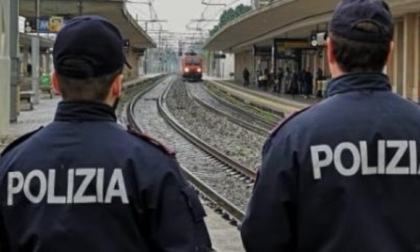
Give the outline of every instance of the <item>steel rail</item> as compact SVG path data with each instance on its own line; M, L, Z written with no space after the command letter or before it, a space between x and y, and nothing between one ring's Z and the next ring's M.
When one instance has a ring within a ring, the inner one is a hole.
M200 105L206 108L215 112L216 113L226 117L231 121L236 124L253 132L264 136L268 134L270 129L273 127L268 127L264 126L264 128L255 125L247 122L247 121L242 120L228 113L214 107L209 104L198 98L196 94L194 94L188 89L187 91L190 98L196 102ZM260 119L256 116L250 113L240 113L252 120L258 121L258 123L261 123ZM230 104L221 103L228 107L237 112L239 112Z
M278 122L284 118L284 116L281 116L277 113L275 113L269 109L261 107L251 103L247 105L253 106L266 112L267 113L271 113L273 116L278 117L278 120L266 120L257 115L256 114L249 111L224 99L223 98L218 96L210 91L209 90L207 86L205 86L205 89L209 94L211 96L221 103L225 105L230 107L236 111L240 113L246 114L254 118L259 121L259 123L265 127L270 130L275 127L278 123ZM217 88L220 92L224 93L229 96L230 94L226 92L223 90L219 89L215 86L213 87ZM242 100L237 97L233 96L231 96L239 100ZM210 83L212 82L210 81L206 81ZM245 101L242 102L246 103Z
M180 164L180 168L185 176L191 183L201 194L205 198L217 206L216 211L222 212L223 217L228 219L230 215L230 222L235 225L242 222L245 215L245 213L228 200L215 191L191 172L186 168ZM177 131L182 127L170 113L165 102L167 93L170 89L173 82L168 85L168 86L162 96L157 100L158 110L161 115L173 128L190 141L193 139L199 139L194 136L188 135L189 134L187 130ZM141 98L155 87L163 81L158 80L151 86L143 90L138 94L132 98L127 107L127 119L131 127L141 132L144 130L135 120L134 109L137 102ZM231 165L232 161L226 156L221 160L215 155L224 155L209 147L204 151L228 166L234 169L236 168ZM241 168L245 168L248 175L244 175L254 180L256 175L255 172L251 171L245 167ZM233 164L237 166L240 164ZM195 145L197 143L191 143Z
M170 90L171 86L172 85L168 85L162 96L158 100L158 109L161 114L166 121L183 136L195 145L201 149L238 172L251 179L255 181L256 175L255 171L252 170L233 160L224 154L209 145L196 136L187 129L180 124L169 111L166 104L166 98Z

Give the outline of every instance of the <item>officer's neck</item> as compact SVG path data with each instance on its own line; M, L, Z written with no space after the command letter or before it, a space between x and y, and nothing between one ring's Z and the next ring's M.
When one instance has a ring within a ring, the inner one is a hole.
M334 79L342 76L346 74L344 71L342 71L338 65L339 64L330 64L330 71L332 79Z
M55 116L54 121L106 121L115 122L117 118L115 113L115 109L103 102L98 101L80 100L64 100L58 104L57 110Z

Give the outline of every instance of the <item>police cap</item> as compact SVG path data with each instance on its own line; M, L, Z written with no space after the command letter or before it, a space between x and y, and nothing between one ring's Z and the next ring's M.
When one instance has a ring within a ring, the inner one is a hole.
M73 78L93 78L98 77L115 72L126 64L130 69L131 67L128 63L123 51L124 41L119 30L110 22L104 18L92 15L94 16L81 16L71 19L59 32L56 39L53 50L54 67L56 72L61 75Z
M354 41L375 43L380 42L390 42L393 37L393 18L387 3L381 0L341 0L335 10L331 21L329 25L329 31L341 37ZM367 22L375 25L378 27L379 33L375 32L374 33L368 32L358 28L357 26L362 23L366 23Z

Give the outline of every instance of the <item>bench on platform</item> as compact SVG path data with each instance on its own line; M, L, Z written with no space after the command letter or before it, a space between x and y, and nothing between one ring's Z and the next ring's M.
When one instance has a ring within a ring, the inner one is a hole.
M22 110L33 110L33 104L32 100L35 95L35 92L33 91L20 91L21 111ZM29 107L26 108L23 108L21 107L25 105ZM24 103L21 102L24 101Z
M20 90L19 94L20 100L20 110L33 110L34 106L33 105L33 97L35 96L35 92L32 90L31 83L28 81L24 81L20 86Z

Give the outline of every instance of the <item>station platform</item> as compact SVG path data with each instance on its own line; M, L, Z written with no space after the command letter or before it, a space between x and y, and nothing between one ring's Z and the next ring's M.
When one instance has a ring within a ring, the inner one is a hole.
M215 252L245 252L241 239L240 232L237 227L233 226L216 213L210 208L204 205L205 211L207 215L205 218L206 223L212 243Z
M295 95L294 97L291 95L278 94L271 92L261 90L254 86L245 87L241 84L236 83L232 81L228 81L209 77L204 80L209 81L214 84L219 88L230 94L247 102L250 102L263 107L279 112L283 112L286 116L318 102L322 100L311 96L306 99L300 95Z

